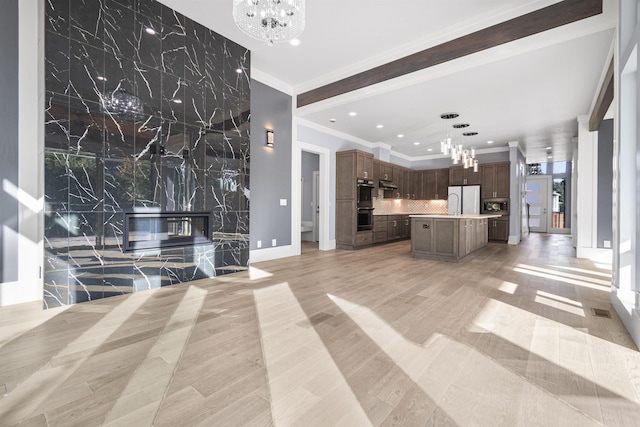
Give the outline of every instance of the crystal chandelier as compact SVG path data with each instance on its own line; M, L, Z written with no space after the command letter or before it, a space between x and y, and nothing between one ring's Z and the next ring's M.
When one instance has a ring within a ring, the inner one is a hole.
M244 33L258 40L265 41L270 46L276 43L286 42L300 35L305 28L305 0L233 0L233 17L236 24Z
M478 172L478 161L475 154L475 148L466 149L462 144L457 144L453 142L451 137L448 133L444 139L440 141L441 147L441 153L446 156L451 156L451 158L453 165L457 165L462 161L464 169L473 168L473 172ZM443 113L440 117L445 120L452 119L458 117L458 113ZM457 124L452 127L457 128L457 129L467 127L469 124ZM465 136L472 136L477 135L477 132L468 132L462 134Z
M125 91L124 89L120 88L114 91L109 91L101 96L102 106L103 112L119 117L126 120L135 120L144 114L144 102L138 97Z

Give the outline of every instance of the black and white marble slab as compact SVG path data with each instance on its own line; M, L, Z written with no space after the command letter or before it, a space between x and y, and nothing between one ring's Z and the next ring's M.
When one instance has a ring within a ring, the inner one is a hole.
M48 307L76 303L214 276L248 267L249 199L250 51L153 0L47 0L45 23L45 232L44 305ZM129 252L123 251L125 212L172 211L210 212L213 218L210 244Z

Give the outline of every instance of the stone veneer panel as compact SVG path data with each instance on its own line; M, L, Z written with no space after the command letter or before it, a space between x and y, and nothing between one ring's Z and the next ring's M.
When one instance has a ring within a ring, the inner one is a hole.
M246 269L249 255L249 181L250 51L153 0L47 0L45 22L45 110L45 307L77 303ZM213 244L123 253L124 213L149 210L209 212L213 214ZM129 108L118 107L113 101L133 101Z

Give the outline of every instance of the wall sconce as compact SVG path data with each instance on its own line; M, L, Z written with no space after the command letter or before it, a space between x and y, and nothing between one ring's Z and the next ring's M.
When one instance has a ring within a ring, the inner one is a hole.
M266 145L269 147L273 147L274 145L274 131L272 130L267 129L266 133L267 137L267 140Z

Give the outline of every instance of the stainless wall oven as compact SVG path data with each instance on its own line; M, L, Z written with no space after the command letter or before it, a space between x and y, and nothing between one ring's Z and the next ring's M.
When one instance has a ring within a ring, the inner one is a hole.
M374 187L373 180L363 179L357 179L356 183L357 185L357 231L368 231L373 229L373 191Z
M358 207L357 210L357 231L366 231L373 230L373 212L374 208L370 207Z
M373 207L373 194L372 194L374 187L373 180L361 179L357 179L357 207Z

